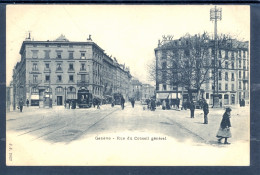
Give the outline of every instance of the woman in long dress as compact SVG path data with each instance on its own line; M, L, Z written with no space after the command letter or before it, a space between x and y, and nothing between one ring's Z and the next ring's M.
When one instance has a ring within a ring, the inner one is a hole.
M231 110L232 112L231 108L226 108L226 110L224 114L221 122L220 127L216 136L216 137L220 138L218 140L219 144L224 137L225 139L224 145L225 144L229 144L231 143L227 142L227 139L232 137L232 135L230 130L231 124L230 120L231 114Z

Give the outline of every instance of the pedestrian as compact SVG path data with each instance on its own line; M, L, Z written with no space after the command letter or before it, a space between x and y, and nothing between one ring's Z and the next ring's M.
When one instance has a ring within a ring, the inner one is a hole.
M220 106L222 109L222 101L220 101Z
M112 107L114 107L115 101L116 100L112 99L111 106Z
M163 100L162 104L162 108L164 111L166 107L166 103L165 100Z
M97 109L100 109L100 101L101 100L97 99Z
M179 97L178 99L177 97L176 106L177 104L177 109L179 109L180 101Z
M241 108L242 105L242 101L243 100L239 99L239 104Z
M29 106L29 100L27 98L26 102L28 108Z
M153 99L151 99L151 111L155 111L156 107L155 100Z
M190 106L191 118L195 118L194 117L195 106L192 100L190 103Z
M204 124L208 124L208 116L207 116L209 112L209 110L207 102L205 101L203 105L204 117Z
M226 108L226 110L224 114L221 122L220 127L216 136L216 137L220 138L218 139L218 143L221 143L221 141L224 137L225 139L224 145L225 144L230 144L230 143L226 141L228 140L226 139L231 138L232 135L230 130L231 124L230 120L231 114L231 110L232 112L231 108L227 107L229 108Z
M124 106L125 100L123 96L121 98L121 104L122 110L124 110Z
M22 112L24 103L22 99L22 97L19 102L19 106L20 112Z
M96 103L96 98L94 98L93 101L93 106L95 109Z
M134 108L135 101L133 97L131 100L132 108Z

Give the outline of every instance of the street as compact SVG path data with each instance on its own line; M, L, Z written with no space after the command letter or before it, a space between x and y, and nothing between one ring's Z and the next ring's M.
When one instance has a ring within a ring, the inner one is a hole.
M225 109L214 109L210 108L209 121L208 125L203 124L203 112L200 108L195 110L195 118L191 119L189 110L163 110L159 106L156 111L144 110L142 105L138 102L133 109L129 102L123 111L119 105L112 108L110 105L102 105L100 109L93 108L85 109L66 109L62 106L51 109L41 109L34 107L25 107L22 113L18 111L7 113L7 136L8 142L22 142L31 145L40 143L49 147L57 146L58 149L72 147L90 141L96 145L110 144L119 146L120 144L133 143L137 144L141 143L152 148L152 147L160 143L160 147L165 147L162 145L179 145L204 147L216 149L220 148L227 149L241 144L249 148L249 107L241 108L234 106L231 114L232 136L229 140L232 144L228 146L223 144L217 144L216 134ZM152 140L154 144L151 144Z

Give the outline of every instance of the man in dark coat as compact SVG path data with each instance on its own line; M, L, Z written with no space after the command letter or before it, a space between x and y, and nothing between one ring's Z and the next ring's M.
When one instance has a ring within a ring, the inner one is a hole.
M123 96L121 99L121 104L122 110L124 110L124 106L125 100Z
M177 98L176 103L178 110L179 108L180 100L181 99Z
M192 100L190 103L190 106L191 118L195 118L194 117L195 106Z
M19 107L21 113L22 112L24 103L22 99L20 99L19 103Z
M208 124L208 116L207 116L209 112L209 110L207 102L205 101L203 105L204 117L204 124Z
M224 114L221 122L220 127L216 136L216 137L220 138L218 140L219 144L224 137L225 139L224 145L225 144L231 144L227 142L227 138L230 138L232 136L231 133L230 129L231 125L230 119L231 111L232 111L230 107L226 108L226 110Z
M29 106L29 100L27 98L26 102L28 108Z
M135 101L133 97L131 100L132 108L134 108Z

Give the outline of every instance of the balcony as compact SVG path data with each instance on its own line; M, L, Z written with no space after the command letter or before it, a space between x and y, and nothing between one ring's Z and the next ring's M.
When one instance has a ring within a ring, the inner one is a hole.
M49 68L44 68L44 72L46 73L50 73L51 71L51 69Z
M60 80L56 80L56 83L62 83L64 81Z
M36 86L42 83L42 80L36 80L30 81L29 79L29 85L32 86Z
M82 80L78 80L77 82L77 86L88 86L89 82L89 81Z
M80 68L80 71L86 71L86 68Z

